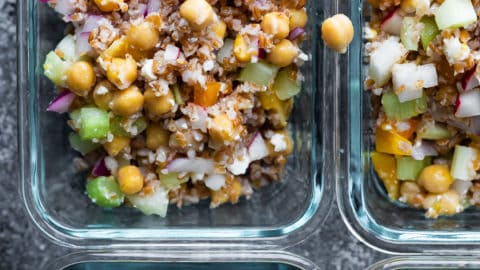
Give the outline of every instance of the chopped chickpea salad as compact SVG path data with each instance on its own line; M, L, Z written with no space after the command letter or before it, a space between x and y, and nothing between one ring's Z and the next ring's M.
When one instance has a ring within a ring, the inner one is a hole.
M44 0L61 15L64 21L71 23L70 33L45 58L44 73L56 86L59 94L46 110L60 113L69 112L68 124L73 130L69 137L71 146L84 156L75 160L75 166L90 171L86 184L86 192L92 202L103 208L114 208L124 204L138 209L145 214L165 216L169 204L183 205L196 203L209 197L212 208L228 202L236 204L241 196L249 197L255 188L280 180L282 171L293 148L292 140L287 130L287 123L293 104L293 97L300 92L302 77L299 68L309 57L298 48L305 35L306 13L304 0L229 1L225 0Z
M371 155L373 166L386 189L391 200L397 200L417 208L425 208L427 217L435 218L441 215L453 215L480 203L480 105L480 29L477 15L480 9L480 0L458 0L369 0L373 10L371 19L364 28L364 37L367 41L366 48L369 63L366 87L372 94L374 112L376 116L375 129L375 151Z

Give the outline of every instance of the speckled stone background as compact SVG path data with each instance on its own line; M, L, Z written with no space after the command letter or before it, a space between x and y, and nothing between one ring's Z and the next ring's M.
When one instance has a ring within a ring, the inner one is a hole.
M0 259L0 270L37 269L42 264L70 251L55 245L45 239L33 224L26 217L19 193L18 169L16 107L16 0L0 0ZM339 269L343 270L364 269L369 265L387 256L368 248L353 237L342 222L337 208L331 210L330 215L326 221L323 229L298 246L291 249L296 253L311 259L323 269Z

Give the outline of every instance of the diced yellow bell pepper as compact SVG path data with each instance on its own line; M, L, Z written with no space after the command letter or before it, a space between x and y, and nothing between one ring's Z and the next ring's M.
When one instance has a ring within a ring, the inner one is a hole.
M381 128L385 130L387 130L386 126L390 126L394 131L394 132L403 137L407 139L411 137L417 129L419 123L420 122L416 119L410 118L412 119L398 121L394 120L385 120L385 122L381 124ZM401 125L407 124L409 125L408 129L403 130L399 130L398 127L400 125L396 124L399 122L403 122L403 124Z
M127 53L129 52L128 43L125 37L122 37L122 38L115 40L106 50L102 52L102 57L106 60L108 60L112 58L124 58Z
M402 155L407 156L411 155L412 149L412 143L407 139L403 137L397 133L393 130L385 130L380 127L377 127L376 132L376 151L379 152L391 154L396 155Z
M249 51L249 49L247 43L245 39L241 34L237 34L237 35L234 42L233 52L236 59L242 62L250 62L252 55Z
M272 111L279 114L280 118L280 122L277 128L281 128L286 126L291 110L293 106L293 99L288 99L283 101L278 98L276 94L272 89L267 89L269 90L259 93L259 98L262 105L263 109Z
M227 26L226 25L223 21L219 20L211 25L212 29L212 30L218 38L222 39L225 37L226 31Z
M194 90L194 103L204 107L208 107L213 105L217 102L218 98L222 85L222 83L218 82L208 82L206 85L206 89L204 89L200 86L199 85L195 85Z
M397 200L399 196L400 185L398 180L396 176L396 161L395 157L384 153L373 152L371 155L371 159L375 170L377 174L382 181L384 185L391 200Z
M121 136L115 136L112 140L111 142L106 142L103 146L110 156L116 156L122 150L127 146L130 144L130 139L129 137Z

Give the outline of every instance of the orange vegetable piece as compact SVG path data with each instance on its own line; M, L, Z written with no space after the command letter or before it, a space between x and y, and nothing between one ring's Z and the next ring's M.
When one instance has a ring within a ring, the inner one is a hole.
M382 153L376 152L371 153L371 158L373 165L374 169L379 177L382 181L387 191L388 195L391 200L397 200L399 196L400 186L399 182L396 176L396 161L394 156Z
M411 155L412 149L412 143L407 139L403 137L397 133L393 130L385 130L380 127L377 127L376 132L376 152L388 153L388 154L408 156Z
M213 105L217 102L221 87L222 87L222 83L218 82L207 82L206 85L206 89L204 89L200 86L199 85L195 85L194 90L194 103L204 107L208 107Z
M403 137L407 139L411 137L416 130L418 126L419 122L417 119L411 119L398 121L392 120L384 120L387 122L382 123L382 129L387 130L386 126L389 125L392 129L393 127L394 132ZM399 131L398 127L397 122L401 122L408 123L409 127L408 129Z

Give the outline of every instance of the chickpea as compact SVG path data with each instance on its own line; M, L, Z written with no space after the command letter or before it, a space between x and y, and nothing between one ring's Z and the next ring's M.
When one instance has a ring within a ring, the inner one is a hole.
M105 142L103 146L110 156L117 156L124 148L130 144L130 140L132 140L128 137L122 136L115 136L112 140L111 142Z
M308 17L305 9L303 8L304 9L299 9L297 10L293 9L289 11L289 25L290 29L292 29L296 27L301 27L302 29L306 25Z
M120 89L126 89L136 80L137 76L137 64L135 60L129 55L125 58L113 58L111 62L107 68L107 77L110 82Z
M124 0L94 0L95 3L100 10L104 12L111 12L121 10L125 5L123 1Z
M289 18L282 12L271 12L266 14L265 14L261 23L261 28L265 33L273 35L273 37L279 39L283 39L287 37L290 31L289 25L290 23Z
M452 215L457 213L463 210L463 208L460 202L460 196L456 192L452 190L448 190L448 191L442 194L431 194L427 195L425 199L423 204L423 208L428 210L427 216L435 218L439 215Z
M432 193L443 193L447 191L453 182L453 178L451 176L447 165L439 164L435 164L426 167L423 169L418 179L418 183L422 186L428 191Z
M298 48L290 41L286 39L283 39L277 44L275 46L267 56L267 60L276 65L280 67L285 67L291 64L299 52Z
M401 183L400 190L400 195L403 201L408 204L415 207L421 207L423 203L424 199L424 195L420 187L414 182L409 181L405 181Z
M213 140L216 141L222 142L223 141L232 141L234 138L234 125L233 121L229 118L227 114L223 113L218 115L213 118L213 122L210 128L209 129L209 133Z
M123 167L119 169L117 177L120 187L121 192L127 195L132 195L141 191L143 187L144 178L140 171L138 167L132 165L128 165Z
M107 80L103 80L96 85L93 91L93 99L96 106L100 108L105 110L109 110L110 109L109 105L113 98L113 92L115 89L113 85Z
M200 30L209 25L214 21L214 12L212 7L207 1L203 0L186 0L180 7L180 16L187 20L192 28L196 30Z
M349 44L352 40L354 35L354 29L352 23L348 17L343 14L338 14L325 20L322 24L321 30L322 32L322 38L327 46L335 50L340 53L345 53Z
M174 96L170 90L166 95L157 97L154 92L151 88L147 88L144 94L145 100L145 109L150 117L155 118L167 113L171 111L175 104Z
M151 124L147 126L146 133L146 145L149 149L154 151L160 147L161 146L168 146L169 138L169 131L157 124Z
M148 22L143 22L136 25L132 25L128 30L126 35L128 43L133 47L141 51L145 51L149 50L154 49L160 38L160 35L157 29L155 29L154 25Z
M95 84L96 80L94 69L92 64L86 61L78 61L69 68L67 72L67 78L66 83L69 89L77 95L82 96L87 96L92 89Z
M134 114L142 110L144 103L144 97L137 86L134 85L124 90L115 92L113 96L113 99L111 103L111 108L113 112L117 115L124 116L129 116Z

